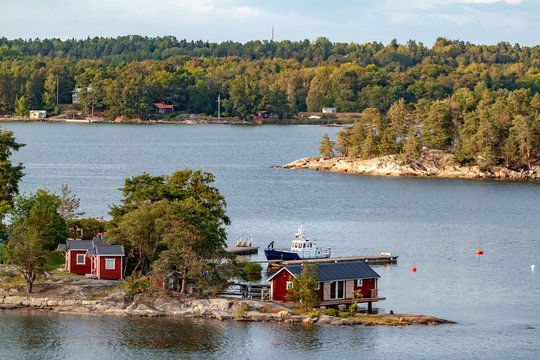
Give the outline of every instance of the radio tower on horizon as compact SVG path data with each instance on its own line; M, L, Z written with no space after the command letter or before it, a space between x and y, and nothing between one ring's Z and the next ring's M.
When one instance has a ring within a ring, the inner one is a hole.
M274 25L272 25L272 32L271 41L274 42Z

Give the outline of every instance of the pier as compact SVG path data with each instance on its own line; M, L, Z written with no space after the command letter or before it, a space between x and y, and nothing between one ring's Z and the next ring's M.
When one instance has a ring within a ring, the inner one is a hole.
M309 264L314 263L348 262L363 261L371 265L375 265L390 264L397 263L398 256L389 254L382 254L380 255L354 256L348 257L322 258L314 259L292 260L274 260L252 261L259 263L268 263L269 270L274 269L278 269L285 266L292 265L299 265L305 262Z

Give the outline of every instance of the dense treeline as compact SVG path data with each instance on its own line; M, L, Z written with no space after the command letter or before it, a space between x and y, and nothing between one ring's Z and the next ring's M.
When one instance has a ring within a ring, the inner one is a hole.
M415 104L422 100L435 101L446 99L464 88L481 95L486 88L495 97L506 97L512 90L529 89L532 95L540 91L540 47L520 47L502 42L494 46L478 45L439 38L431 49L413 41L401 45L394 41L385 46L379 43L354 44L332 43L324 37L312 42L266 42L254 41L243 44L230 42L216 43L179 41L173 37L153 38L134 36L113 39L99 38L80 40L14 40L0 39L0 114L27 114L28 108L55 110L58 78L58 103L70 103L72 89L81 88L81 106L84 111L104 111L111 119L120 116L148 118L153 112L152 102L162 102L174 105L176 110L194 113L217 114L216 99L219 93L223 99L222 114L247 118L257 110L267 109L282 117L292 117L299 111L320 111L323 106L334 106L341 112L360 112L368 108L375 108L385 114L394 102L404 99L406 104Z
M336 107L339 112L363 112L362 118L353 127L342 132L337 141L341 155L368 157L398 153L407 158L423 146L455 152L456 159L463 163L474 163L487 167L503 162L512 167L530 165L538 153L539 140L538 109L540 86L540 47L523 47L502 42L494 46L478 45L439 38L431 49L411 40L406 44L391 43L385 46L379 43L354 44L334 43L325 38L299 42L284 41L280 42L254 41L243 44L231 42L217 43L180 41L172 37L153 37L127 36L114 39L100 38L81 40L0 40L0 114L27 115L30 108L54 111L56 103L70 103L73 89L80 88L81 108L84 112L103 111L111 118L122 116L145 119L153 116L155 102L171 103L177 111L213 115L217 113L216 98L221 94L223 115L247 119L258 110L267 109L282 118L294 117L300 111L320 111L323 106Z
M421 100L414 104L406 104L402 99L391 106L386 117L377 109L371 108L364 110L361 120L339 132L335 147L342 156L365 159L398 153L403 161L414 160L424 147L452 152L455 160L462 164L473 164L485 169L498 165L502 165L512 168L530 168L540 153L540 93L532 95L530 89L518 89L503 97L486 89L476 93L466 88L461 88L448 99L435 101ZM321 143L320 152L327 157L332 155L332 141L325 135Z

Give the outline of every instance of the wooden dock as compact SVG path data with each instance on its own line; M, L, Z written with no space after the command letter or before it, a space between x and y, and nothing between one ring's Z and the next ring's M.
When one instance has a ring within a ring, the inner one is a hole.
M344 262L350 262L363 261L369 264L374 265L388 264L397 263L398 256L394 255L369 255L365 256L340 257L330 258L313 259L295 260L276 260L256 261L262 263L268 263L268 269L278 269L285 266L292 265L299 265L305 262L310 263L321 263Z
M231 247L226 247L224 250L227 252L233 253L237 255L244 255L257 254L258 252L259 247L247 246L229 246Z

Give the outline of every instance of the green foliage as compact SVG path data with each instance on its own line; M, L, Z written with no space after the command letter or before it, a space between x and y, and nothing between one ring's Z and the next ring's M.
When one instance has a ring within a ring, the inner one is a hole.
M294 285L287 291L290 293L285 296L287 300L301 303L304 310L308 311L319 305L319 298L315 292L318 282L317 278L318 276L318 264L309 264L305 261L302 266L302 271L296 276L291 276L290 280Z
M12 131L2 128L0 131L0 216L3 217L12 203L13 197L18 194L18 184L20 180L24 175L23 170L24 168L22 164L13 165L10 159L12 151L16 151L26 145L16 142L16 141Z
M139 272L135 272L130 275L125 277L124 282L124 287L131 295L135 295L146 291L150 289L150 277L142 275L143 274Z
M330 140L328 134L325 132L322 137L321 141L318 143L320 144L319 148L319 152L326 160L335 156L334 152L335 142Z
M89 218L81 218L77 219L67 220L66 225L69 233L69 237L75 239L91 239L99 233L104 232L106 223L103 219Z
M69 221L84 214L84 212L77 212L80 205L80 199L75 196L71 194L71 190L69 190L67 184L63 184L61 187L61 191L59 209L60 214L65 221Z
M58 207L59 201L58 197L43 190L38 190L35 194L28 197L18 196L11 211L12 222L10 226L10 242L2 247L2 257L4 262L14 266L26 281L28 294L32 292L33 284L36 278L51 266L57 267L58 255L51 257L51 250L55 249L58 243L65 241L67 237L64 219L58 214ZM47 262L50 266L46 266Z
M27 99L25 95L21 95L23 96L18 97L15 102L15 109L14 111L15 115L22 117L27 117L29 116L30 106Z
M324 314L328 316L339 317L339 311L335 308L328 308L325 312Z

